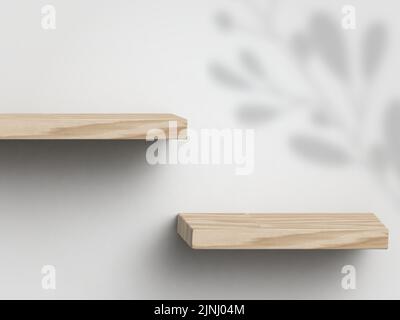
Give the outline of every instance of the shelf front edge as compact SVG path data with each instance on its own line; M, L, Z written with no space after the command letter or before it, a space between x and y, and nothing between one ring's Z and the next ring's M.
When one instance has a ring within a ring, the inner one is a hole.
M147 137L155 136L159 139L186 139L187 120L173 114L159 114L155 113L153 114L0 114L0 140L146 140Z
M388 230L374 214L355 214L348 214L178 214L178 233L189 246L194 249L241 249L245 250L256 249L286 249L291 250L330 249L388 249Z

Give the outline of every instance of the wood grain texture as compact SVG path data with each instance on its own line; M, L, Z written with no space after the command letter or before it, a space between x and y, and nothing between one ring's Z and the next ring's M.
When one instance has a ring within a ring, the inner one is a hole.
M374 214L366 213L332 214L205 214L186 214L178 214L178 222L177 229L178 233L191 248L196 249L388 249L388 231Z
M187 120L172 114L0 114L0 139L7 140L55 140L59 139L64 140L85 139L92 140L106 140L110 139L121 140L144 140L149 130L154 129L158 129L162 131L167 139L176 139L180 132L182 138L186 138L185 131L181 131L187 128ZM176 123L176 130L169 130L169 122ZM174 131L178 134L174 135Z

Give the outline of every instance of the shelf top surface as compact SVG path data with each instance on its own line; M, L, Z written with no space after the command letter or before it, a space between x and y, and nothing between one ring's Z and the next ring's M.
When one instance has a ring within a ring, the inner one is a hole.
M235 214L184 213L180 215L184 221L194 229L241 229L245 228L274 229L284 229L288 230L293 229L337 229L346 230L369 229L386 229L385 227L373 213L355 213L327 214L305 213L265 214L245 214L243 213Z
M0 113L0 120L33 120L31 121L40 120L98 120L122 120L126 119L131 120L136 120L140 121L145 120L153 120L157 121L168 120L185 120L185 119L174 114L168 113L62 113L10 113Z

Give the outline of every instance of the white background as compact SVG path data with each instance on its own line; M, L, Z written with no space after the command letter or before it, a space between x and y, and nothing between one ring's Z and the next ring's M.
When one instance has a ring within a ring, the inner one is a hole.
M307 112L301 110L266 121L246 122L238 115L240 105L251 100L274 105L273 99L266 93L234 89L225 86L214 77L212 67L216 62L238 69L237 53L243 48L253 50L263 60L270 76L285 88L313 96L314 91L306 86L301 74L284 55L287 50L261 34L263 29L238 1L195 0L31 1L1 1L0 9L0 113L39 112L69 113L100 112L172 112L187 118L191 128L254 128L256 132L255 172L248 176L236 176L233 166L149 166L145 160L146 143L137 142L0 142L0 298L174 299L215 298L229 299L328 298L400 298L399 266L400 187L394 172L389 171L382 183L359 155L358 145L348 148L357 155L345 164L313 161L296 153L288 142L294 132L322 132L310 125ZM378 251L191 251L175 233L176 215L180 212L375 212L390 230L390 249ZM399 52L398 1L351 1L357 11L357 30L339 30L351 50L351 66L357 66L360 40L370 24L377 20L385 25L387 40L383 58L368 97L374 111L363 131L363 146L382 140L384 106L398 94ZM327 13L341 29L342 6L350 3L339 1L293 1L282 1L274 23L283 41L306 26L315 14ZM239 24L248 25L249 32L223 31L215 21L220 11L235 15ZM41 29L41 6L53 4L57 11L57 29L51 31ZM43 290L41 286L41 267L46 264L55 265L57 273L57 290ZM357 268L357 290L341 289L341 267L349 263ZM322 85L330 81L330 71L316 60L310 69L320 74ZM326 92L331 93L332 87L328 83Z

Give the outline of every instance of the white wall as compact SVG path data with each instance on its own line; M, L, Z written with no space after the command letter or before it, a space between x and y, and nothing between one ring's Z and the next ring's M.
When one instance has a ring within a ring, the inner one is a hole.
M248 176L236 176L232 166L149 166L145 160L146 144L139 142L0 142L0 298L137 298L252 298L257 299L298 298L400 298L399 278L400 174L400 130L388 103L398 95L399 51L398 1L352 1L357 11L357 29L350 31L340 29L342 1L278 1L279 7L270 15L239 1L191 0L40 1L14 0L0 3L0 112L172 112L188 118L190 128L254 128L256 132L255 172ZM375 212L390 230L390 249L386 251L235 251L211 252L190 250L175 234L176 213L185 212ZM342 56L326 22L310 32L311 56L297 65L291 55L290 38L316 20L320 25L326 12L339 30L333 32L349 46L349 53ZM220 82L213 73L218 63L234 70L250 84L248 89L233 88ZM360 45L370 25L376 21L381 21L388 42L366 50ZM239 59L242 49L259 56L267 75L260 78L246 71ZM362 73L361 58L367 52L378 52L381 46L383 54L378 70L371 81ZM52 3L57 11L57 30L46 31L41 28L41 6ZM341 267L349 263L357 268L357 290L341 289ZM47 264L56 265L57 290L43 290L41 286L41 267ZM330 121L336 113L342 125L316 125L309 119L320 105ZM233 30L220 31L215 18L221 11L235 16ZM380 146L377 165L371 166L370 150L375 143ZM328 53L318 51L318 37L327 38ZM365 124L360 124L360 108L369 104ZM326 136L333 140L333 148L317 142ZM350 77L343 76L342 62L347 60ZM307 99L302 105L295 103L291 97L299 95ZM272 83L282 89L284 94L268 91ZM252 103L257 104L256 110L239 108ZM247 120L254 114L257 121Z

